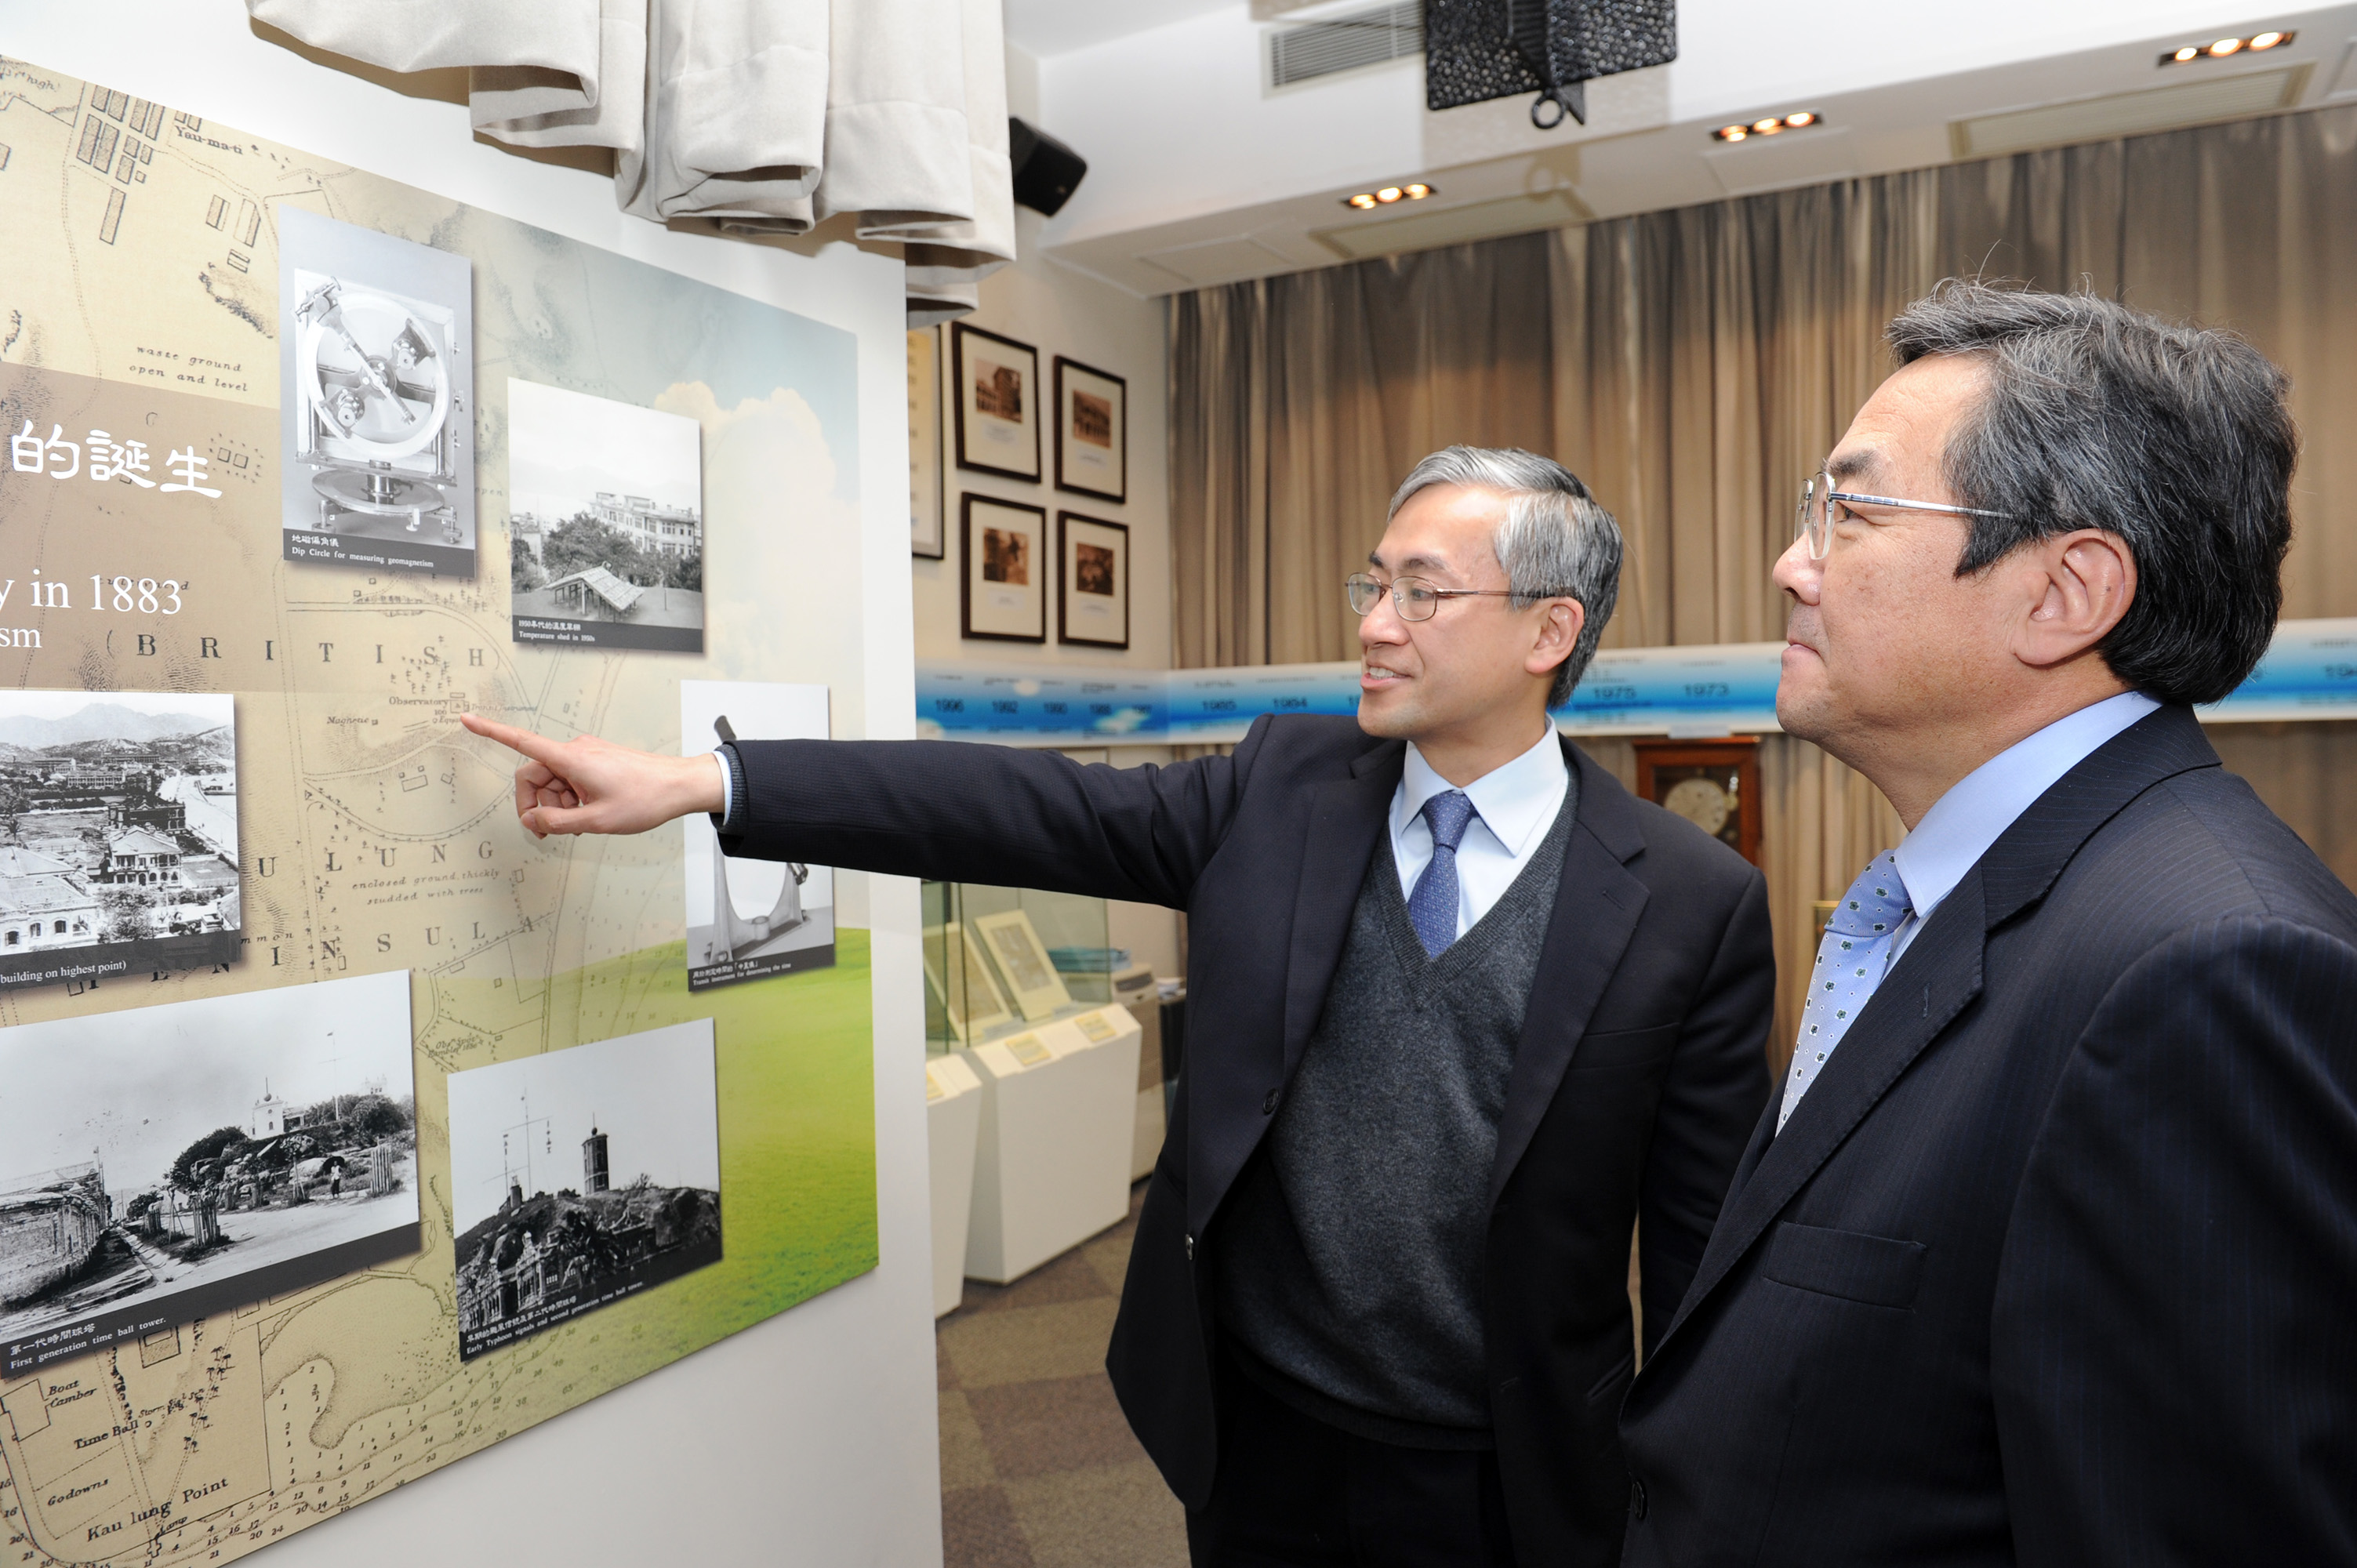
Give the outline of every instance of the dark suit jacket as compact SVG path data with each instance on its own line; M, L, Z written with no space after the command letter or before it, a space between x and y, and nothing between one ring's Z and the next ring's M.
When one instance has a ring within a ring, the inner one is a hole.
M2185 707L2156 711L2083 762L2001 836L1903 951L1780 1135L1762 1119L1680 1317L1633 1387L1623 1421L1634 1489L1631 1564L2319 1564L2357 1563L2357 900L2215 756Z
M1348 719L1299 716L1258 721L1234 753L1157 769L1082 767L1057 754L957 743L743 742L752 825L729 851L908 875L1075 892L1183 908L1190 913L1188 1046L1174 1119L1139 1221L1108 1368L1133 1427L1184 1503L1204 1504L1216 1469L1211 1270L1218 1266L1220 1203L1259 1143L1317 1022L1404 763L1405 744L1371 738ZM1577 822L1512 1071L1490 1185L1486 1335L1499 1464L1521 1560L1534 1565L1616 1561L1628 1492L1613 1421L1633 1359L1626 1283L1631 1224L1641 1215L1644 1318L1650 1330L1666 1323L1691 1276L1768 1085L1763 1046L1771 1004L1772 962L1762 877L1724 845L1646 802L1566 744L1578 780Z

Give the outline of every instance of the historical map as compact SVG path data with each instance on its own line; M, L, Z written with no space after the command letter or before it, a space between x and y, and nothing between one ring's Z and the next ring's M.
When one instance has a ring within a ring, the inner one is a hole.
M797 662L813 641L856 647L840 593L802 596L824 625L782 626L764 586L845 560L824 542L856 540L855 342L847 333L24 61L0 60L0 682L26 688L231 693L237 708L242 956L202 972L128 974L0 993L0 1025L379 971L412 971L424 1248L413 1257L0 1383L0 1564L223 1562L565 1410L875 1266L877 1237L866 933L841 932L838 966L691 996L685 983L680 833L534 843L512 820L506 755L458 728L460 711L675 751L679 679L843 679ZM465 1364L460 1362L444 1079L455 1070L708 1016L716 1039L723 1187L776 1197L727 1208L725 1262ZM293 206L468 256L475 266L476 456L482 547L471 579L280 560L275 215ZM706 537L725 561L706 606L707 651L697 657L515 646L510 631L503 386L511 376L693 417L703 423Z

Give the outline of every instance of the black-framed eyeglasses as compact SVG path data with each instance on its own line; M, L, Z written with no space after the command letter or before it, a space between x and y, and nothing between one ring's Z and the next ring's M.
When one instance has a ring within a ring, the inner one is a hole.
M1851 519L1871 524L1875 520L1856 516L1846 506L1875 506L1922 512L2005 519L2013 515L1999 511L1837 490L1829 473L1822 470L1803 488L1797 512L1795 539L1805 541L1811 560L1824 561L1830 552L1832 525Z
M1353 612L1361 617L1371 613L1387 593L1391 597L1401 620L1418 623L1432 618L1444 598L1480 596L1518 597L1513 590L1485 590L1439 587L1420 577L1400 576L1387 585L1365 573L1355 573L1345 578L1346 599ZM1556 594L1529 596L1534 599L1564 596Z

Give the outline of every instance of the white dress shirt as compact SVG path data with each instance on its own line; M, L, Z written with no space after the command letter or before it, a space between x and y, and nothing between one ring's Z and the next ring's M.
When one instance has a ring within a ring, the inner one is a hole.
M2021 740L1962 779L1934 803L1893 854L1912 909L1893 940L1889 961L1893 967L1913 936L1982 856L2027 809L2080 762L2161 704L2140 692L2128 692L2084 707Z
M1468 825L1458 850L1458 935L1461 937L1503 897L1553 824L1569 789L1569 774L1559 738L1551 723L1543 737L1526 752L1464 787L1477 814ZM1404 897L1410 896L1433 856L1433 835L1421 810L1430 798L1457 788L1436 772L1412 741L1407 747L1402 780L1395 789L1390 815L1392 846Z

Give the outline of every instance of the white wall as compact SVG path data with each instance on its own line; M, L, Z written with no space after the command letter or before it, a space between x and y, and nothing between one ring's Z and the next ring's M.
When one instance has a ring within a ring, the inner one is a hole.
M939 1563L941 1551L916 898L913 884L845 877L844 916L874 927L880 1268L655 1374L270 1549L271 1568L415 1568L415 1564L768 1563L833 1567ZM522 159L471 141L465 107L371 85L256 38L237 0L0 0L0 51L154 100L722 286L858 335L865 681L835 711L842 733L906 736L913 727L905 481L903 303L898 262L838 244L807 254L669 232L616 211L608 179Z
M1051 434L1043 434L1041 482L1034 484L958 468L952 432L943 427L945 558L913 562L916 656L920 660L1024 664L1082 664L1157 670L1169 668L1171 643L1167 455L1167 356L1164 302L1139 297L1040 253L1041 216L1028 209L1017 209L1019 259L982 282L979 306L968 322L1037 348L1044 395L1059 354L1125 379L1127 384L1127 501L1118 504L1055 489ZM1051 531L1058 511L1070 510L1129 526L1131 553L1131 627L1128 650L1060 645L1055 639L1055 605L1049 606L1049 640L1042 645L968 640L961 637L959 512L963 492L1014 500L1047 509ZM1009 48L1009 112L1040 124L1033 63L1019 50ZM949 328L942 328L942 378L949 377Z

